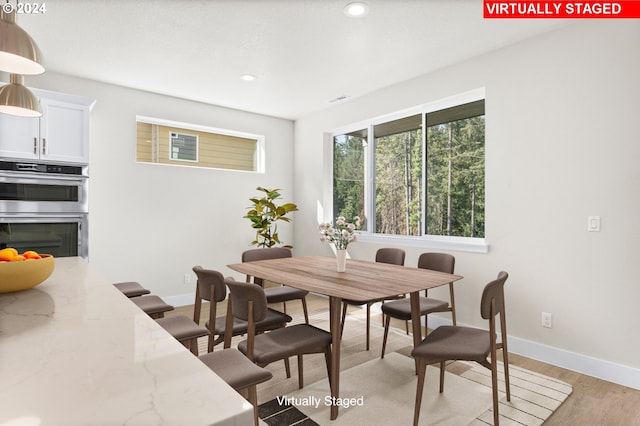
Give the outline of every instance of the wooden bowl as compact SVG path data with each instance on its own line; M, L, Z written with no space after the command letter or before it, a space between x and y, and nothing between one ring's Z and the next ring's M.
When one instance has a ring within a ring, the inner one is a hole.
M55 265L54 256L46 254L41 254L42 259L35 259L12 262L0 262L0 293L6 293L19 291L29 289L38 285L45 281L52 273Z

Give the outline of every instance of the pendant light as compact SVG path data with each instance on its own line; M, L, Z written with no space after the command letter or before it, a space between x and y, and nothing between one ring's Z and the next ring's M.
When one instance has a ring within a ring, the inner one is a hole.
M38 98L27 88L23 84L23 76L16 74L10 74L10 83L0 87L0 112L13 115L27 117L37 117L42 116Z
M42 64L42 54L35 41L31 38L27 32L17 25L15 21L16 15L15 7L9 3L5 3L0 9L0 70L17 74L30 75L41 74L46 70Z
M38 117L42 115L38 99L28 88L23 85L23 74L29 75L40 74L45 71L42 61L42 53L35 42L15 21L16 10L12 4L7 2L0 9L0 70L10 72L10 83L0 87L0 113L4 113L18 116L31 117Z

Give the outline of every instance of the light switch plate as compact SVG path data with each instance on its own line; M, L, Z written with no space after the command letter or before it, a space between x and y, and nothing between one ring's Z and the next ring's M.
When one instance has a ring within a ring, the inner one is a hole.
M590 232L600 232L600 216L590 216L588 217L588 221L587 230Z

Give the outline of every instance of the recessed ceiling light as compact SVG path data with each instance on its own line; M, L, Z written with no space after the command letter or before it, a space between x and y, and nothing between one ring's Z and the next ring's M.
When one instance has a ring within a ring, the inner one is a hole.
M245 81L252 81L256 80L256 76L251 74L245 74L241 76L241 79Z
M368 5L366 3L358 2L354 2L346 5L344 9L344 14L349 17L359 17L363 16L367 14L369 9Z
M337 97L329 100L328 102L331 103L339 102L348 98L348 96L346 95L341 95Z

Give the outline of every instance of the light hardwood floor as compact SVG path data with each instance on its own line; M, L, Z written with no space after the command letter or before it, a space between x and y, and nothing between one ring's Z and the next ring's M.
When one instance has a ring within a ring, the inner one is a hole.
M578 373L511 353L510 358L510 363L520 367L562 380L573 386L573 393L555 413L546 421L544 425L584 425L627 426L640 425L640 391ZM309 294L307 300L309 312L324 311L328 309L327 299ZM182 315L193 316L193 306L184 306L176 309L166 315ZM293 314L302 312L300 301L287 303L287 313ZM203 306L201 325L205 323L208 316L208 305ZM381 314L372 314L372 324L381 325ZM218 315L224 315L226 311L226 302L218 305ZM404 330L404 323L392 321L392 326ZM380 351L380 346L372 343L371 351ZM358 307L349 307L351 311L359 309Z

